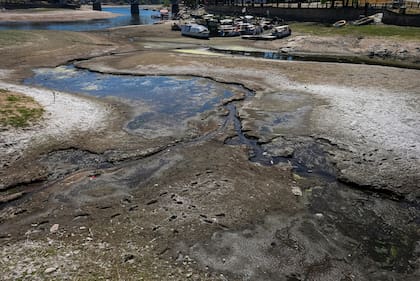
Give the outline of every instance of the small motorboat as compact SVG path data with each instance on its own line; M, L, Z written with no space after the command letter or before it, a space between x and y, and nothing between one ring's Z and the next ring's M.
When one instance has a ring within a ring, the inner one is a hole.
M255 33L256 28L255 25L248 23L237 23L238 31L239 31L241 35L254 35Z
M233 20L231 19L221 19L220 22L221 25L233 25Z
M273 28L271 32L271 35L274 36L279 39L282 38L289 36L290 36L292 31L288 25L281 25L283 26L278 26Z
M240 36L240 33L238 28L231 25L220 25L218 28L218 35L222 37L229 37Z
M347 23L347 21L345 20L340 20L338 21L333 24L333 26L338 28L341 27L345 26Z
M181 35L191 37L203 39L208 39L210 33L208 29L204 26L196 24L186 24L181 26Z
M366 17L362 18L358 20L352 22L353 25L357 26L370 24L374 22L374 18L372 17Z

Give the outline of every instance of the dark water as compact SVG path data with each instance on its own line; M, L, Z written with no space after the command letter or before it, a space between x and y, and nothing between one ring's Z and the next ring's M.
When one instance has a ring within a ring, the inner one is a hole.
M134 17L131 15L129 6L124 6L120 7L103 7L102 11L115 13L121 15L115 18L95 20L68 22L22 22L18 23L8 22L0 22L0 30L52 30L75 31L87 31L100 30L114 27L132 25L143 25L152 24L161 19L152 18L152 15L160 15L159 11L145 10L140 10L140 13L138 17Z
M170 131L181 125L189 118L197 116L201 113L211 110L220 105L224 99L232 97L235 91L239 90L239 86L227 86L204 78L190 77L144 76L116 75L95 73L85 70L79 70L72 66L63 66L55 68L36 69L34 76L25 80L26 84L42 86L50 89L74 93L80 93L104 98L111 97L119 99L127 103L134 108L137 114L126 126L131 130Z

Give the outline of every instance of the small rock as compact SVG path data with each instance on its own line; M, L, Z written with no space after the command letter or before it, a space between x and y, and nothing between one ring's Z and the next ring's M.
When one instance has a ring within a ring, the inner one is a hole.
M58 231L59 225L60 224L54 224L50 229L50 233L54 233Z
M49 267L51 268L47 268L44 272L45 274L49 274L57 270L57 267Z
M159 201L155 199L153 200L152 200L146 203L146 205L150 205L154 204L158 202Z
M317 219L321 219L325 216L321 213L316 213L315 216Z
M302 196L303 194L300 188L301 187L296 186L292 186L292 190L291 190L294 195L297 196Z
M125 254L123 258L123 260L126 264L126 262L132 263L133 261L134 263L135 255L131 254Z
M186 277L189 278L192 276L192 273L190 272L186 274Z

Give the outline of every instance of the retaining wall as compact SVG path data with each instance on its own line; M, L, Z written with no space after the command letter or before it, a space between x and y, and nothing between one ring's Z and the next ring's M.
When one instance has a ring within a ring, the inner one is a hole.
M404 26L411 26L420 27L420 15L400 14L387 10L385 10L383 16L383 20L382 18L383 23L388 24Z

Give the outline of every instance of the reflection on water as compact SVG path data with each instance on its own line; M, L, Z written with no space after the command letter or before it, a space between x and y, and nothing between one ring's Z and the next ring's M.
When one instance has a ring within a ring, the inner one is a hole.
M233 91L244 91L237 86L227 86L204 78L190 77L186 78L163 76L142 76L112 75L95 73L85 70L79 70L71 66L62 66L57 68L37 69L34 76L25 80L25 84L32 84L67 92L88 94L98 97L108 97L117 98L131 105L137 113L127 126L129 130L154 136L158 135L168 136L183 130L187 120L202 113L213 109L222 103L222 100L233 96Z
M159 11L145 10L140 10L139 16L132 16L130 10L130 6L124 6L120 7L103 7L103 11L115 13L121 15L115 18L95 20L68 22L16 22L18 23L10 22L6 22L0 23L0 30L8 30L12 29L23 30L53 30L76 31L85 31L100 30L114 27L132 25L143 25L152 24L157 21L159 21L159 18L152 18L152 15L160 15Z

